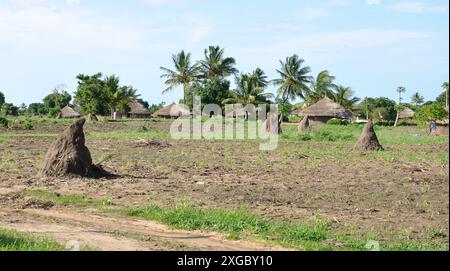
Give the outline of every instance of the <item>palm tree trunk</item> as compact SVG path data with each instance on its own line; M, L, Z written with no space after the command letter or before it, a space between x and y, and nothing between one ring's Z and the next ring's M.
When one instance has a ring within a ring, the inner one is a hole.
M394 126L395 127L397 127L397 123L398 124L400 109L399 111L398 109L396 119Z

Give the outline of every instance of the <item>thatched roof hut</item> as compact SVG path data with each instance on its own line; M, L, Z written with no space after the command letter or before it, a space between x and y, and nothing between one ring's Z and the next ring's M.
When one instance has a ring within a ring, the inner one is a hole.
M61 117L64 118L80 118L82 115L69 106L68 105L61 109Z
M314 125L325 124L331 119L335 118L344 119L348 119L352 117L352 113L339 104L327 97L326 97L303 110L299 115L302 116L308 116L309 121L310 125Z
M136 100L132 101L133 102L128 103L128 108L129 106L130 110L127 115L131 118L135 118L144 117L142 118L150 117L151 113L150 112L143 104Z
M190 116L190 111L183 106L173 103L159 110L152 115L152 117L167 118L176 118Z
M399 112L399 119L413 119L415 114L415 112L409 108L405 108L405 109Z

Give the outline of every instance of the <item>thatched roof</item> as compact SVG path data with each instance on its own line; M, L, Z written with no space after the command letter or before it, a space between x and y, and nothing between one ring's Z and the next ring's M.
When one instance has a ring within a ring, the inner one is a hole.
M64 118L80 118L81 116L82 115L75 110L68 105L61 109L61 116Z
M343 118L351 118L352 114L349 111L339 104L335 103L334 101L327 97L303 110L299 115L301 116L316 117L322 117Z
M190 111L183 107L183 106L173 103L172 104L165 107L159 110L152 115L154 117L171 118L185 116L190 116Z
M128 103L128 108L129 106L130 110L128 113L128 114L133 115L150 115L150 112L143 104L136 100L132 101L133 102Z
M302 110L301 109L297 109L292 111L288 114L292 116L296 116L300 115Z
M415 112L409 108L405 108L404 110L400 111L399 115L399 119L406 119L413 118L415 114Z

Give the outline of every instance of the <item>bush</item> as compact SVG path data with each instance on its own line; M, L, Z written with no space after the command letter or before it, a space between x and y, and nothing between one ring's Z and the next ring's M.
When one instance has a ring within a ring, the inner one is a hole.
M395 122L396 121L389 120L386 120L382 121L378 121L374 124L378 126L383 126L387 127L390 126L394 126Z
M343 125L345 126L350 124L348 120L344 119L340 119L335 118L331 119L326 123L329 125Z
M417 114L416 112L415 118L419 123L424 124L428 123L429 120L443 120L448 118L448 114L443 106L439 104L435 103L434 104L428 105L423 106L419 108Z
M297 123L301 121L302 121L303 117L302 116L292 115L288 117L288 122L291 123Z
M6 128L7 128L9 123L7 119L2 117L0 117L0 126L2 126Z

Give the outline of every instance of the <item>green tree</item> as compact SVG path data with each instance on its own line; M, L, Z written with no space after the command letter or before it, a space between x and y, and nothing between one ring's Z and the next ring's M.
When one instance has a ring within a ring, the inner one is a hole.
M441 87L444 91L436 100L437 102L442 104L446 106L448 109L449 103L449 94L448 96L449 88L449 84L448 82L444 82Z
M434 103L435 104L421 106L418 110L415 115L415 118L419 123L424 124L428 123L428 121L433 120L443 120L448 118L448 114L445 110L440 104Z
M67 91L55 89L52 93L46 96L43 100L43 104L46 109L46 111L50 113L51 111L51 117L54 117L60 115L55 113L57 110L59 113L61 109L69 104L72 98L71 96Z
M120 81L120 78L114 75L108 76L104 79L104 87L105 101L108 105L111 113L112 118L114 113L118 111L125 114L128 110L127 104L134 100L138 97L137 92L134 88L130 86L126 86L122 87L119 85Z
M370 118L373 114L374 110L377 109L384 108L383 112L385 112L385 120L394 120L396 115L396 102L385 97L372 98L368 97L361 102L361 105L362 109L365 113L367 118Z
M205 80L204 82L198 82L194 83L192 87L192 91L189 92L187 96L187 104L191 110L192 109L193 103L193 96L195 95L200 97L202 101L202 105L209 104L216 104L221 105L223 101L231 97L230 90L230 81L218 78L209 80Z
M75 94L75 103L79 105L83 113L94 116L98 114L106 114L109 112L109 108L105 102L108 98L105 92L105 84L102 79L102 73L98 73L91 76L87 75L81 74L77 76L78 81L78 85L77 90Z
M5 102L5 96L0 90L0 108Z
M267 78L268 78L263 70L259 68L258 68L249 75L250 79L254 81L255 87L261 88L265 88L268 86L269 82Z
M1 106L1 110L0 110L3 115L8 116L6 115L17 116L18 114L18 107L15 106L11 103L5 103Z
M186 96L189 90L191 83L198 81L199 73L199 68L197 64L191 65L191 54L183 51L175 55L172 55L172 60L175 69L173 70L163 67L159 67L165 73L160 76L166 79L165 84L168 87L162 93L166 93L181 85L183 86L183 99L186 104Z
M397 126L399 119L399 115L402 109L403 109L402 102L403 99L402 94L406 92L406 88L402 86L401 86L396 89L398 90L396 90L399 96L398 104L396 110L397 110L397 114L394 126L395 127Z
M211 80L216 79L222 79L234 74L238 74L238 71L235 67L236 63L235 59L231 57L224 57L224 49L217 46L209 46L209 48L204 50L204 60L199 61L199 67L201 71L203 79L207 79Z
M352 110L354 105L360 101L360 98L354 97L354 92L350 87L338 86L337 85L336 91L333 96L334 101L338 103L344 107L350 110Z
M308 84L312 82L313 78L309 74L311 71L310 67L306 66L303 67L304 61L298 55L294 55L286 58L285 62L280 60L281 69L277 71L280 76L280 78L272 81L276 87L278 85L277 94L280 99L284 101L292 100L293 101L298 98L305 99L310 91Z
M28 111L33 115L44 115L48 113L48 111L45 107L43 103L33 103L28 106Z
M231 103L236 104L241 104L245 106L249 104L255 104L268 103L269 98L273 97L273 94L264 92L265 87L260 86L264 84L260 82L260 78L252 74L243 74L236 76L236 84L237 88L229 93L231 97L222 101L223 104ZM264 76L263 72L259 75Z
M305 99L307 104L309 105L313 104L326 97L333 99L335 95L334 90L338 87L334 83L335 77L330 75L330 74L326 69L318 74L317 78L311 82L311 86L310 90Z
M415 106L416 106L420 105L424 103L424 98L419 92L415 92L411 98L411 104Z

